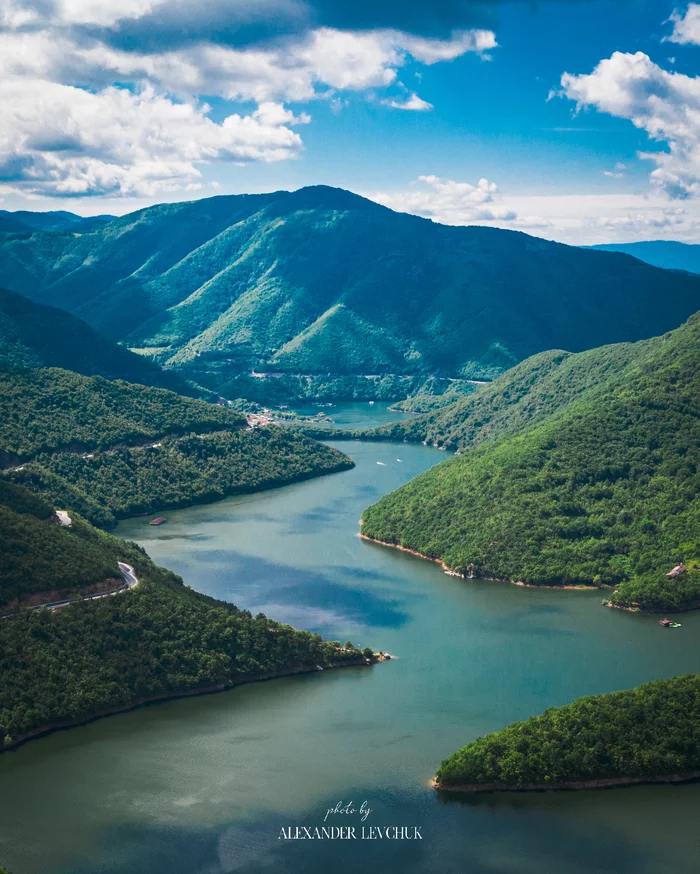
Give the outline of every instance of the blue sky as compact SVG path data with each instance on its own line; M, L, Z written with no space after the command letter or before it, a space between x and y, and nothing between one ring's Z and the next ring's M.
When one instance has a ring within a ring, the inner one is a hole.
M585 193L636 190L648 180L649 166L634 159L638 150L648 148L648 137L625 120L593 112L575 113L575 106L567 99L547 99L564 72L590 72L599 60L617 51L642 51L661 64L672 56L691 73L693 59L700 66L698 49L660 43L660 36L671 29L660 26L674 10L673 3L581 0L573 3L508 3L491 19L499 45L488 62L471 53L444 64L410 64L401 70L400 81L435 107L431 112L400 112L367 100L365 95L355 95L338 115L329 106L304 104L314 121L303 134L307 152L297 166L275 166L272 171L281 185L325 182L363 190L388 184L400 186L426 173L461 179L493 178L514 192L535 194L549 192ZM252 173L230 172L230 184L239 184L242 174L258 185L265 185L273 174L257 166ZM623 183L601 175L622 160L631 164Z
M324 0L211 0L206 4L165 0L0 0L0 193L3 208L68 209L85 214L126 212L154 202L324 183L348 188L397 208L451 223L476 223L507 227L575 243L661 238L696 241L700 227L700 6L653 0L595 0L519 2L436 0L429 4L382 0L336 3Z

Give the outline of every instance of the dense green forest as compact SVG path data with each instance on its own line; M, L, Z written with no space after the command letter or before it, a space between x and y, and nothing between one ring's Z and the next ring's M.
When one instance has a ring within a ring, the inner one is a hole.
M71 526L60 525L52 506L43 496L0 478L0 539L2 546L0 553L0 614L10 612L27 603L44 603L94 591L114 588L123 582L118 565L120 559L130 564L142 559L143 554L140 548L110 536L96 529L71 509Z
M310 375L302 376L286 374L262 377L248 374L231 376L229 366L204 372L195 369L186 371L205 385L215 387L218 392L228 398L245 398L252 402L268 405L309 402L313 400L322 401L365 401L374 400L393 401L399 398L405 398L420 391L426 381L424 376L375 375L367 377L354 375Z
M476 391L426 415L419 416L366 431L361 436L371 439L406 440L410 442L424 442L449 449L462 450L519 433L551 416L581 398L605 394L608 384L619 381L628 367L643 360L664 342L659 337L653 340L611 345L576 354L555 350L532 356L487 385L476 387Z
M21 460L43 453L69 448L90 450L152 439L166 435L239 428L245 424L245 416L221 406L183 397L167 390L119 381L109 381L101 377L88 377L57 368L35 368L18 370L0 369L0 450Z
M427 413L450 405L472 394L480 388L479 384L465 380L454 379L450 380L439 379L431 376L413 395L393 404L391 408L402 412L421 413Z
M118 560L130 561L136 556L134 548L97 530L73 512L71 527L62 527L54 517L52 507L39 497L18 486L0 481L0 538L2 545L0 556L0 613L6 613L24 603L55 601L98 587L110 580L111 584L104 589L114 588L122 583Z
M182 203L162 204L122 216L85 233L37 233L0 239L0 283L41 302L64 308L115 340L148 352L159 362L195 372L217 371L217 361L241 376L255 369L319 375L408 374L490 379L526 357L554 346L579 351L606 343L635 340L675 326L697 309L700 278L679 272L667 273L623 254L575 248L510 231L481 227L452 227L393 211L346 191L319 186L292 192L218 197ZM237 392L232 394L269 404L273 400Z
M193 504L214 501L229 495L260 490L319 475L348 469L354 465L349 458L336 450L286 429L272 426L264 429L227 431L166 438L156 444L143 447L124 447L89 454L61 453L40 455L19 470L6 472L5 477L39 492L55 505L75 509L96 525L109 528L119 518Z
M547 710L542 714L471 742L442 762L436 775L437 786L452 787L497 783L512 787L528 783L545 785L574 781L658 777L689 774L700 769L700 674L687 675L650 682L634 689L581 698L568 705Z
M74 232L84 233L88 228L93 229L101 226L115 217L110 215L101 215L85 217L64 210L48 211L40 211L18 210L12 211L0 210L0 219L10 220L16 224L16 230L31 233L38 230L43 231L61 231L68 230Z
M0 371L0 460L10 466L1 476L42 494L52 505L74 510L94 524L107 528L123 516L220 499L226 495L257 490L351 467L353 462L341 453L293 432L272 427L258 430L245 430L245 416L231 409L184 397L165 390L75 374L60 369L34 369Z
M112 342L81 320L65 311L36 303L28 298L0 288L0 367L59 367L90 376L96 375L109 379L121 379L140 384L167 388L185 395L215 399L214 393L193 384L171 371L165 371L152 361Z
M616 605L653 610L683 609L700 600L700 430L700 317L695 316L685 325L662 338L633 347L609 348L557 362L559 352L520 365L521 377L541 366L549 373L548 379L534 378L534 393L515 394L514 416L509 420L510 390L484 397L484 390L459 403L479 413L459 424L461 445L476 446L465 454L435 467L365 511L362 528L365 535L416 550L465 575L503 578L532 584L615 586L609 600ZM681 560L689 569L673 580L665 575ZM565 377L552 382L551 373ZM591 389L584 389L591 375Z
M270 620L200 594L184 586L180 578L153 564L140 547L98 531L76 517L70 530L38 518L46 511L31 497L5 486L2 493L4 516L0 516L2 544L0 579L3 590L8 579L28 591L36 580L52 586L77 580L84 584L106 572L118 577L117 558L132 565L139 580L138 587L108 598L75 603L59 611L27 610L0 621L0 747L43 727L83 719L112 708L126 706L151 697L230 684L247 677L346 662L362 663L369 653L337 648L339 644ZM7 517L19 517L5 528Z

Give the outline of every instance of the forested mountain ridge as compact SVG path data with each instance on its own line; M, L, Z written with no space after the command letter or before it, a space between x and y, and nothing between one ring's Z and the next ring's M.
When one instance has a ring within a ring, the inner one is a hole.
M246 417L229 408L183 397L167 390L79 375L64 370L38 368L0 371L0 468L6 468L2 477L44 495L51 504L76 511L97 526L110 527L120 518L134 514L217 500L231 494L250 492L352 467L353 461L336 450L283 428L246 429Z
M227 496L273 488L313 477L347 470L353 466L352 460L337 450L283 428L272 426L253 430L228 430L166 438L147 446L113 448L88 454L62 452L42 455L4 474L9 480L35 490L57 505L74 509L98 526L109 528L120 518L219 500Z
M651 340L611 345L575 354L559 350L551 350L528 358L487 385L481 386L473 393L435 411L363 432L361 436L366 438L424 442L448 449L463 451L483 443L516 434L560 411L583 396L589 398L606 392L610 384L624 378L627 368L644 359L664 342L662 337Z
M72 448L76 451L102 449L117 445L141 442L167 436L227 429L240 429L246 425L245 416L226 407L184 397L169 390L99 377L88 377L59 368L0 368L0 453L19 462L43 454Z
M412 549L443 562L465 576L495 577L537 585L591 585L616 587L610 599L614 605L654 610L684 609L700 600L700 372L700 315L696 315L680 328L660 338L620 349L608 347L561 360L558 352L521 365L521 375L526 378L544 367L544 376L533 379L533 411L549 399L550 416L529 415L527 391L516 399L515 433L504 415L489 441L488 411L508 412L508 394L488 396L480 407L480 392L460 403L473 417L460 424L452 406L453 423L470 449L463 455L435 467L365 511L361 530L366 536ZM683 561L687 570L673 579L666 574ZM548 375L560 373L558 400ZM592 375L592 387L578 393ZM505 376L504 386L518 383Z
M372 651L363 654L259 615L255 616L187 588L178 576L154 564L140 547L96 530L76 516L68 529L44 517L53 509L22 489L0 483L0 603L11 603L14 598L67 589L78 595L106 576L119 576L117 559L132 565L139 582L138 587L99 600L81 601L57 611L27 610L0 620L0 751L32 735L160 698L219 690L246 680L348 664L365 664Z
M96 375L109 379L120 379L151 386L158 386L190 396L214 396L197 386L191 385L176 373L165 371L152 361L112 342L78 318L63 310L39 304L22 295L0 288L0 367L59 367L89 376Z
M20 210L14 211L0 210L0 221L14 222L22 230L31 232L38 231L60 231L69 230L75 232L84 232L87 228L92 229L112 220L115 216L101 215L90 217L84 217L68 211L36 211ZM4 224L0 223L0 231Z
M177 204L164 204L121 217L88 234L50 233L0 241L0 281L19 292L76 314L110 337L146 351L162 363L176 365L212 387L252 368L311 374L408 373L490 378L532 354L557 346L574 352L606 343L641 339L678 324L700 306L700 278L678 273L669 274L626 256L568 247L515 232L481 227L450 227L391 210L343 190L320 186L292 192L222 197Z

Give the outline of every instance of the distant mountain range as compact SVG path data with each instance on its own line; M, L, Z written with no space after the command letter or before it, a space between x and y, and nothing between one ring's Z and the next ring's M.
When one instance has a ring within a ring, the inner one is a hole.
M602 251L625 253L633 256L651 265L666 269L683 270L694 273L700 273L700 245L671 241L658 240L656 241L649 241L615 244L607 244L590 247Z
M489 379L534 353L554 347L577 351L606 343L640 339L674 327L700 307L700 277L664 272L622 254L598 252L541 240L521 233L481 227L450 227L391 210L346 191L320 186L292 192L221 197L152 207L115 219L85 233L41 233L0 236L0 283L33 299L68 310L114 340L145 351L161 363L197 371L196 381L224 379L253 369L305 374L437 374Z
M115 218L110 215L100 215L92 217L85 217L66 211L37 212L20 210L12 212L0 209L0 232L22 232L38 230L43 231L59 231L70 230L83 232L89 229L95 229Z

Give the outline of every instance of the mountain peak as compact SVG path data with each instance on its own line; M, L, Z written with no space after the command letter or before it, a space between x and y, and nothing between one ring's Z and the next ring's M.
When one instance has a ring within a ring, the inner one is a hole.
M293 205L295 209L323 209L346 210L376 210L385 209L380 204L345 189L324 185L313 185L304 187L291 192L285 192L289 203Z

